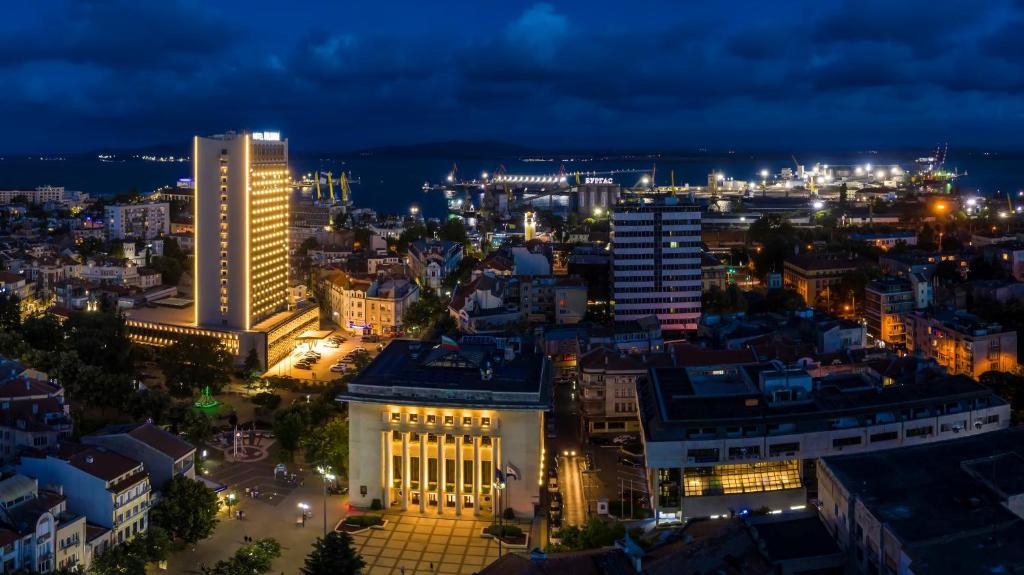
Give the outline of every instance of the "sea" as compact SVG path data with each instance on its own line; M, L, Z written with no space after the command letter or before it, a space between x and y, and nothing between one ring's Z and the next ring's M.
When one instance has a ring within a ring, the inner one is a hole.
M578 172L608 178L627 186L635 185L643 173L655 173L656 184L668 185L673 176L676 184L704 185L710 172L721 172L733 179L756 181L762 169L776 174L783 168L795 166L794 157L809 168L816 163L838 165L899 164L906 170L914 170L914 158L927 154L907 152L869 152L842 154L779 154L763 153L603 155L599 154L546 154L529 157L468 158L393 154L358 154L325 158L292 153L290 164L294 176L317 171L350 174L353 201L356 207L372 208L380 213L406 213L414 205L429 217L444 217L446 201L440 192L424 192L424 184L442 184L455 167L459 179L479 178L484 171L492 175L501 165L509 175L543 176ZM94 196L108 196L133 190L146 193L190 176L192 166L187 162L157 162L131 158L113 161L81 156L57 157L8 156L0 158L0 189L32 189L38 186L51 185L86 192ZM972 152L957 155L951 151L945 165L946 169L966 173L955 181L962 193L989 196L1016 195L1024 189L1024 154Z

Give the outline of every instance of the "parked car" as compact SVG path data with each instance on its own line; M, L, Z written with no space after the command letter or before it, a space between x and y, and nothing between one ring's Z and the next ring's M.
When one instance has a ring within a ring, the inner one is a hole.
M302 362L295 364L294 368L306 370L311 370L311 365L306 363L300 363Z
M622 465L634 468L643 468L644 466L643 462L637 460L629 457L619 457L618 462Z
M341 362L337 362L330 367L330 371L333 372L344 372L347 370L346 366L342 363Z
M624 444L632 442L634 439L632 435L626 434L621 434L612 439L612 442L616 444Z

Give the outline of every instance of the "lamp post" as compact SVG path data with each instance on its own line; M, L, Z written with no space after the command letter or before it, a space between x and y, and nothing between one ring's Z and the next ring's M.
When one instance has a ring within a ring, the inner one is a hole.
M235 492L229 492L226 496L228 515L229 513L229 518L232 516L231 509L235 502L236 496Z
M309 504L302 502L296 504L300 510L301 514L301 523L304 528L306 522L307 512L310 508Z
M495 492L495 515L497 519L499 528L498 536L495 537L498 543L498 559L502 556L501 537L503 534L503 513L499 512L501 505L501 492L507 486L503 478L498 478L493 484Z
M320 466L316 470L321 474L323 481L323 534L326 538L327 530L327 496L328 498L327 486L329 481L333 482L337 477L331 473L330 467Z

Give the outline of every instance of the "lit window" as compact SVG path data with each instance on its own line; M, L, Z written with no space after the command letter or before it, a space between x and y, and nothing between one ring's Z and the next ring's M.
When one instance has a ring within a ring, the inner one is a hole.
M400 412L392 412L391 415L391 421L396 423L401 421L401 416Z
M444 416L444 425L447 426L453 426L454 424L454 416L446 415L448 416Z
M462 425L465 426L471 426L472 424L472 417L463 417L462 420Z
M489 427L492 420L488 417L482 417L481 420L481 426L484 427Z
M419 421L419 416L418 414L412 413L413 414L409 414L409 422L412 423L418 423Z

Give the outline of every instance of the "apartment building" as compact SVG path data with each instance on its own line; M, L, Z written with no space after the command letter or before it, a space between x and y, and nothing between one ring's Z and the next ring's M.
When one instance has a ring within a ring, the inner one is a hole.
M463 247L460 243L446 240L419 240L409 245L409 250L406 257L412 277L417 278L420 284L435 290L440 289L443 280L457 267L463 256Z
M42 484L63 486L67 501L67 509L74 513L88 517L89 522L110 530L109 541L113 546L128 540L148 529L151 488L149 476L141 462L124 456L105 448L65 442L60 447L43 451L25 451L16 467L19 473L35 478Z
M195 479L195 447L177 436L148 422L144 422L105 427L99 431L82 438L83 443L105 448L142 463L149 476L152 487L160 490L165 483L178 476Z
M913 311L903 315L906 335L906 345L908 352L934 359L953 374L965 374L976 378L986 371L1013 371L1018 366L1017 347L1017 332L994 322L987 322L976 316L960 310L930 310L926 311Z
M664 332L695 331L701 314L702 283L701 278L701 213L698 206L672 195L621 199L615 206L612 214L613 228L613 292L615 322L628 321L651 315L657 316Z
M389 279L377 277L360 277L333 269L321 278L321 289L328 302L328 310L333 321L343 329L360 334L394 335L405 331L404 318L406 310L419 299L420 289L416 284L404 278Z
M0 359L0 388L0 462L9 463L13 461L21 448L42 449L55 446L72 436L73 424L68 405L65 401L64 390L60 385L47 381L46 374L26 370L16 362Z
M109 205L104 208L106 236L108 240L134 239L139 240L147 240L161 237L170 233L170 204L165 202L146 202L135 204L121 204Z
M905 333L902 315L914 309L914 294L911 282L907 279L894 276L884 276L870 282L865 289L864 312L868 334L874 341L887 346L900 347L905 346Z
M871 451L940 441L1007 428L1011 409L1006 401L965 375L900 380L876 379L865 373L845 373L813 378L804 369L790 368L774 362L754 365L652 368L638 387L638 401L648 476L657 521L726 516L764 508L773 511L804 508L815 490L815 459L831 455Z
M822 255L801 254L788 258L784 261L783 276L784 285L793 289L802 297L808 306L827 306L838 298L846 298L847 294L834 293L844 274L854 271L865 264L861 260L845 255L826 254Z
M91 562L92 552L87 543L85 515L71 513L67 508L67 499L59 488L55 490L40 490L36 479L22 475L13 475L0 481L0 567L0 573L30 572L35 573L47 573L55 570L88 569Z

